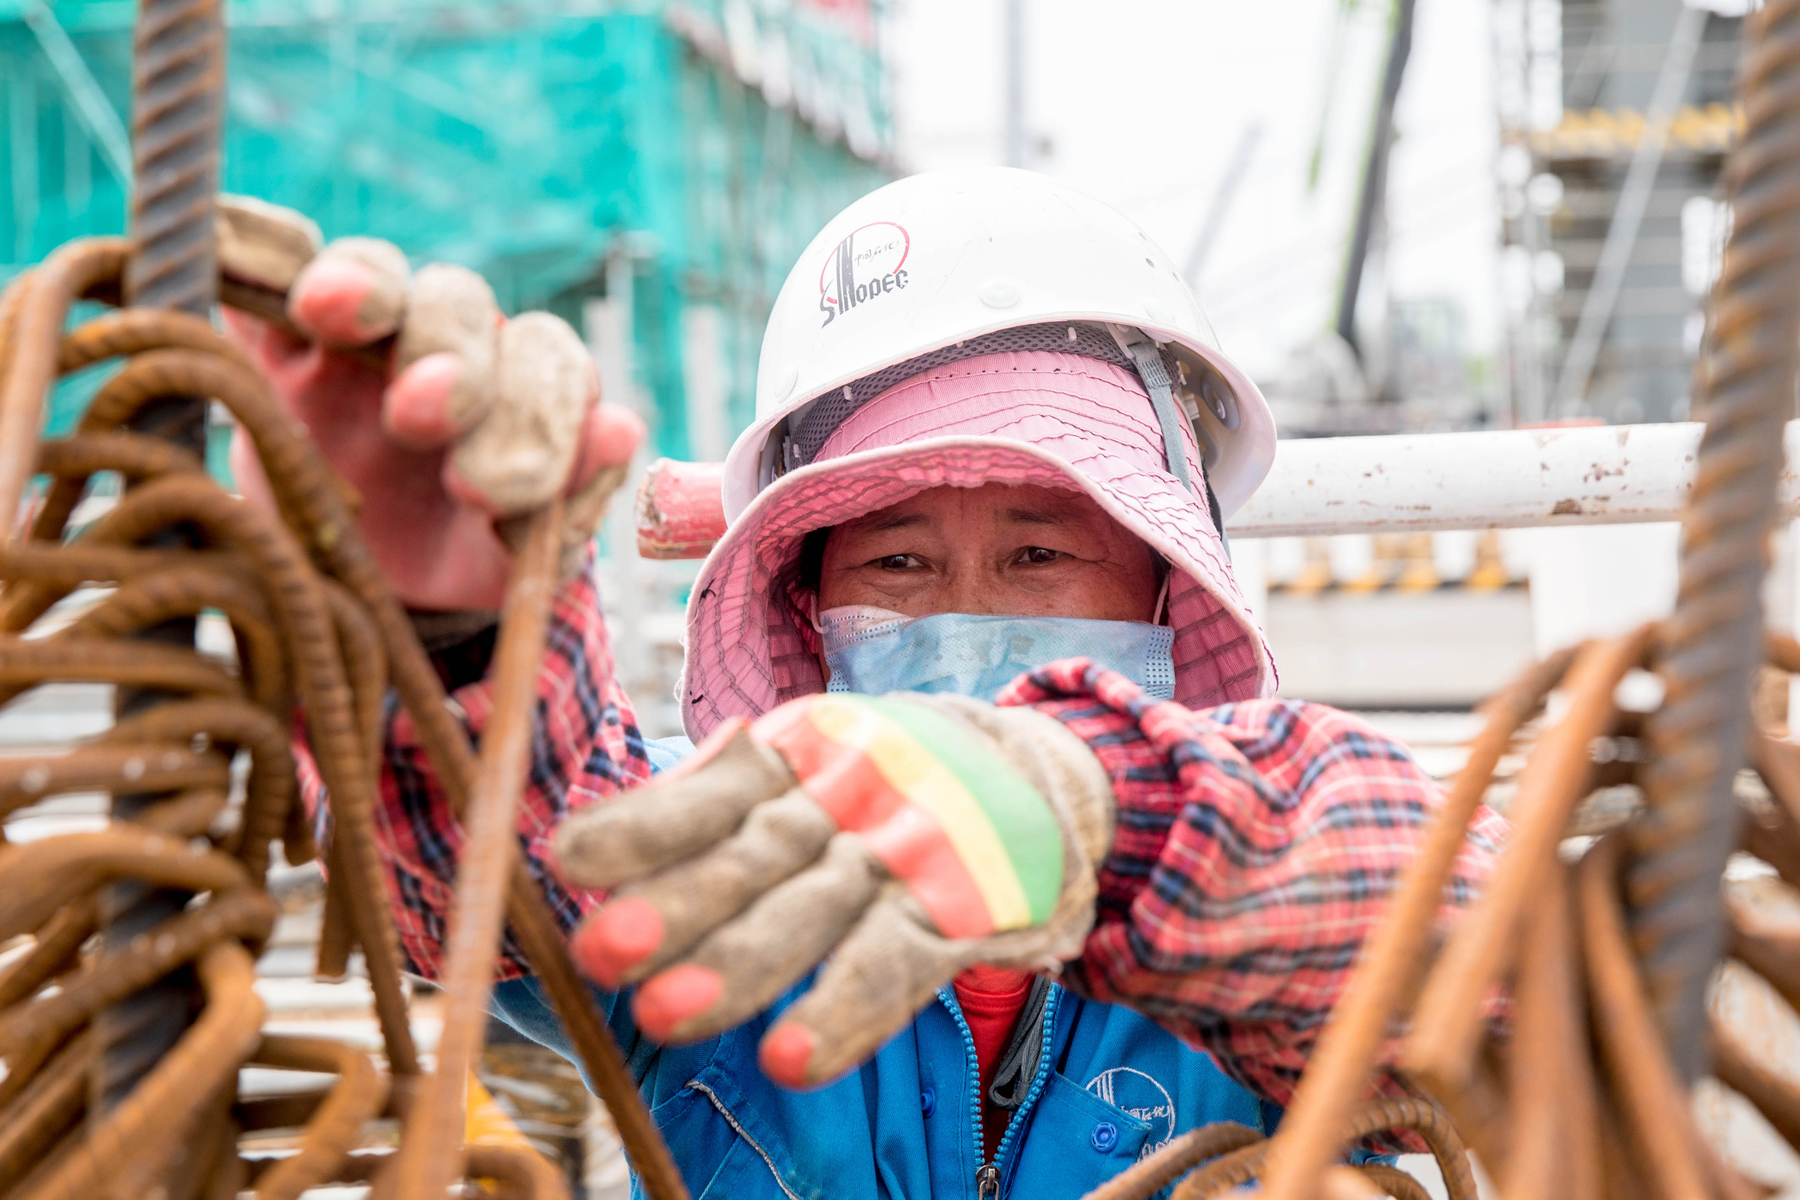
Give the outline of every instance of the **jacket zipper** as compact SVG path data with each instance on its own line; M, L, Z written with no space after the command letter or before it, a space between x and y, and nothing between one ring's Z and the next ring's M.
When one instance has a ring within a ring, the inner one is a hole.
M998 1200L1002 1176L999 1164L1003 1155L1011 1148L1021 1121L1031 1110L1042 1091L1051 1060L1051 1041L1059 996L1059 991L1053 988L1046 999L1040 1034L1042 1041L1037 1069L1027 1096L1010 1119L992 1161L982 1161L975 1174L976 1200ZM978 1161L985 1160L980 1064L972 1033L949 988L939 990L939 997L953 1017L964 1041L966 1061L973 1083L970 1110L971 1125Z

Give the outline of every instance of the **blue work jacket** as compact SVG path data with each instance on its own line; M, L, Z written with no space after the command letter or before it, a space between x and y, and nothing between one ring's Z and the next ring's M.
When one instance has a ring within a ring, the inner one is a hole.
M863 1066L832 1084L810 1092L790 1091L768 1080L756 1062L759 1037L811 983L807 979L746 1025L694 1045L665 1048L641 1034L630 1017L630 990L596 995L694 1200L807 1200L837 1198L1074 1200L1181 1132L1214 1121L1235 1121L1270 1133L1278 1112L1226 1077L1205 1053L1190 1049L1150 1020L1130 1010L1088 1000L1053 985L1044 1008L1037 1073L998 1146L984 1145L977 1050L951 987L940 989L937 1000ZM498 984L491 999L494 1014L521 1033L573 1059L572 1049L536 978Z

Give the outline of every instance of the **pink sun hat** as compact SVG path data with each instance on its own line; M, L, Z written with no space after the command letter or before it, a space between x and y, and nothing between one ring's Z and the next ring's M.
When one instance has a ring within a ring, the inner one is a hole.
M1266 640L1244 602L1207 502L1169 472L1160 426L1143 383L1126 367L1078 354L1031 350L982 354L930 369L889 387L842 419L805 466L797 467L761 491L712 550L701 569L688 606L685 666L678 692L687 731L696 741L732 715L754 718L790 699L825 690L817 645L796 578L805 535L876 511L938 486L1031 485L1083 493L1172 564L1167 620L1174 629L1175 700L1194 708L1274 694L1278 677ZM1187 421L1180 424L1191 478L1202 477L1200 451Z

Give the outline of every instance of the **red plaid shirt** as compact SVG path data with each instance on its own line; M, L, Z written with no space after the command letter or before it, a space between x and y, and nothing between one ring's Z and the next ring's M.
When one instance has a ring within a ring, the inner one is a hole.
M1113 778L1119 818L1113 846L1100 871L1099 917L1081 959L1070 965L1063 982L1080 993L1133 1006L1209 1052L1241 1083L1284 1104L1363 944L1442 797L1402 746L1341 711L1297 701L1259 700L1199 711L1149 699L1131 682L1074 659L1042 668L1015 682L1000 703L1032 705L1060 720L1093 750ZM539 679L531 773L519 819L520 848L566 930L603 897L562 887L549 865L551 835L566 814L649 778L649 760L629 702L616 683L596 587L586 576L561 589ZM390 698L377 824L402 948L412 971L437 978L462 835L424 759L413 723ZM1445 909L1467 905L1488 876L1504 835L1502 820L1484 809L1458 861ZM490 711L488 685L484 681L458 689L452 698L472 736L478 738ZM329 833L317 773L302 746L302 779L323 846ZM520 975L523 960L509 938L499 967L502 979Z
M1347 713L1318 704L1278 699L1248 701L1199 711L1151 699L1122 676L1073 659L1043 667L1010 685L1000 704L1028 704L1057 718L1092 749L1113 779L1118 821L1111 850L1100 870L1097 920L1080 959L1069 965L1063 982L1080 993L1142 1010L1189 1043L1206 1048L1227 1072L1261 1095L1285 1105L1327 1016L1347 985L1351 969L1443 797L1440 789L1401 746ZM1491 873L1508 827L1500 817L1482 807L1459 856L1445 898L1445 914L1470 904Z
M566 888L549 865L554 831L568 813L650 778L650 762L629 701L614 678L613 661L595 580L586 573L560 588L552 610L538 683L530 775L521 801L518 826L520 850L566 933L604 898L603 894ZM420 743L416 726L390 691L386 709L384 753L377 797L377 834L406 968L427 979L438 980L463 835ZM486 680L456 689L450 705L477 744L491 712L491 691ZM300 781L321 847L328 845L330 826L323 785L310 754L298 744ZM524 974L524 957L508 932L496 977L514 978Z

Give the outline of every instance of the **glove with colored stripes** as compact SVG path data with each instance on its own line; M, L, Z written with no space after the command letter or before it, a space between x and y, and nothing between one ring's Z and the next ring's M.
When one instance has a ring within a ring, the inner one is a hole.
M586 972L608 987L641 982L632 1004L640 1028L659 1041L686 1042L708 1037L753 1017L824 960L811 989L782 1013L761 1041L760 1060L769 1077L789 1086L820 1085L862 1062L900 1029L954 976L975 962L1053 970L1079 954L1093 918L1095 870L1112 838L1113 804L1109 779L1087 747L1056 721L1026 708L1003 708L954 696L822 694L791 701L749 725L735 721L717 731L687 763L614 802L574 814L560 832L556 854L572 883L617 889L576 933L571 947Z

